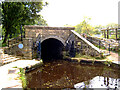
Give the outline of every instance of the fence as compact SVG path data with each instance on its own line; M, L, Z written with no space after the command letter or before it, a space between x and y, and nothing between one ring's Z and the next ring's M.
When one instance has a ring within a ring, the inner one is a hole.
M87 36L87 38L86 39L95 45L97 45L99 48L104 47L104 48L109 50L109 53L111 49L112 50L118 51L119 45L118 41L117 41L113 39L106 39L104 38L100 39L95 37Z
M107 29L100 30L102 31L102 35L105 36L103 37L109 39L110 37L110 35L114 35L115 39L120 39L120 29L116 28L109 28L111 29L107 28Z

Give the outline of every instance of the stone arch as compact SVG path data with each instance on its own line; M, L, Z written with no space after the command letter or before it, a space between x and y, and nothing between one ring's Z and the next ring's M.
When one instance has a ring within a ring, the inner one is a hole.
M41 58L45 61L53 60L62 59L63 57L64 44L63 43L59 38L59 40L54 37L50 37L43 39L41 42Z
M57 36L49 36L43 39L41 39L41 44L44 40L48 39L53 38L58 40L61 41L64 46L66 46L65 40Z

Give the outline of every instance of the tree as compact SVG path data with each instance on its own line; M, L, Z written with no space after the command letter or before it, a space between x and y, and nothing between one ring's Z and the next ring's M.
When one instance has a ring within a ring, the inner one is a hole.
M35 20L35 24L38 25L43 26L47 26L49 25L45 22L47 21L43 19L43 16L41 16L36 19L38 20Z
M94 34L101 34L101 29L104 27L101 25L97 25L93 28L96 28L94 30Z
M2 6L0 2L0 26L2 23Z
M39 18L42 16L38 15L38 14L43 8L43 7L47 5L48 4L47 2L44 6L43 1L39 2L2 2L2 10L3 8L2 15L2 23L5 37L3 43L5 43L7 39L7 37L11 34L20 32L18 31L21 25L23 26L26 25L31 25L35 24L37 20L40 20ZM42 18L41 20L44 21ZM44 24L46 23L45 21ZM41 23L42 25L42 22Z
M105 26L107 28L118 28L118 24L114 23L110 23Z
M76 25L76 26L75 30L79 33L85 33L89 35L92 35L94 30L94 26L93 28L89 23L89 22L91 19L92 18L84 17L84 19L80 24Z

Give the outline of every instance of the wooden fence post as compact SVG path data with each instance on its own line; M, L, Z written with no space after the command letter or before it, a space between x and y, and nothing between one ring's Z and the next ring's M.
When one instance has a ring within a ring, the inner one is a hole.
M109 29L107 27L107 39L109 39Z
M117 33L118 35L117 31L117 27L115 30L116 30L116 40L117 38Z
M106 30L104 30L104 38L106 38Z

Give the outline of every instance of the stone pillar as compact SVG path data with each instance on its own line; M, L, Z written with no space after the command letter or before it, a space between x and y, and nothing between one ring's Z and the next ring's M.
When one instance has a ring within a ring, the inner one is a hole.
M33 40L32 38L24 38L23 41L24 48L23 46L24 57L28 59L32 59L32 52Z

